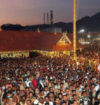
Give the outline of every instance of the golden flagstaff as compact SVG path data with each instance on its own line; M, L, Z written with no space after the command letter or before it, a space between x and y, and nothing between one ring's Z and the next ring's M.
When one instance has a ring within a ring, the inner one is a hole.
M73 49L74 55L74 59L75 61L77 56L76 53L76 2L78 1L74 0L73 1Z

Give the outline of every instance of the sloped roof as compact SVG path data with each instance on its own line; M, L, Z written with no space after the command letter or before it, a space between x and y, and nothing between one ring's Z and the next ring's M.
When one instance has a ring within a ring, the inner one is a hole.
M41 33L30 31L0 31L0 52L13 51L19 51L34 50L45 50L50 51L54 50L53 45L57 45L56 44L60 39L62 36L62 34L59 34L55 35L54 33L40 32ZM70 34L67 35L71 41L72 43L72 35Z
M73 50L73 45L71 44L69 45L58 45L60 46L56 45L53 45L52 51L60 51L69 50ZM83 47L80 43L76 43L77 49L79 48L83 48L84 46Z

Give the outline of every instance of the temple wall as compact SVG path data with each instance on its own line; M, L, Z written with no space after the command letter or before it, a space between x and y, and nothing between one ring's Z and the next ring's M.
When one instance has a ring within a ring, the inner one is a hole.
M1 51L0 56L2 58L18 58L25 57L29 57L29 52L4 52L2 53Z
M62 55L66 55L70 56L70 51L49 51L35 50L31 50L33 51L19 52L0 52L0 58L20 58L29 57L29 52L37 52L45 56L54 57L54 56L59 57L64 56Z

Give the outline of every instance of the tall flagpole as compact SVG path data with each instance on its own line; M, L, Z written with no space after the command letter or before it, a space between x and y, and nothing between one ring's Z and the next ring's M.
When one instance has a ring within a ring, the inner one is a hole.
M77 0L73 0L73 47L74 55L74 59L75 61L77 56L76 53L76 14L77 16L76 11L76 6L77 2L76 4Z

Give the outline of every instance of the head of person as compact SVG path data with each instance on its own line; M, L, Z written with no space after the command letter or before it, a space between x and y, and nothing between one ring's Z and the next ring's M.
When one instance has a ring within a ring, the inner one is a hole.
M31 91L29 94L29 98L33 98L33 93Z
M72 93L73 95L76 94L76 90L72 90Z
M26 97L24 94L21 98L22 103L25 103Z
M20 95L20 90L18 88L16 91L17 96L18 95Z
M63 85L65 84L61 83L60 84L60 88L63 88Z
M26 104L27 102L27 105L32 105L32 101L31 100L27 100Z
M8 98L8 103L12 105L14 101L13 102L13 97L9 97L11 98Z
M60 104L60 101L59 96L58 98L57 96L55 100L56 104Z
M63 99L66 103L67 99L67 95L63 95Z
M59 105L66 105L66 102L63 102Z
M49 89L50 92L54 92L53 88L51 86Z
M68 93L69 95L69 89L67 87L65 91L67 95Z
M44 95L44 91L42 90L40 94L41 94L42 97Z
M11 82L12 81L8 80L8 84L11 84Z
M29 91L29 87L26 87L25 90L27 93Z
M26 95L26 93L23 89L21 92L22 97L24 95Z
M7 98L9 98L13 96L12 92L8 92L7 94Z
M8 92L11 92L12 90L11 86L10 88L9 86L7 89Z
M57 92L58 94L61 93L61 89L58 89Z
M20 103L16 103L16 105L22 105Z
M76 100L77 98L76 94L73 95L73 100Z
M44 101L43 97L41 97L40 96L39 101L42 105L44 102Z
M75 100L73 103L73 105L78 105L77 101Z
M63 97L62 93L59 93L58 96L61 101Z
M44 91L48 91L48 87L46 86L45 85Z
M86 97L87 96L87 92L85 90L83 93L83 97Z
M37 88L36 87L35 92L36 95L40 93L39 89Z
M48 103L49 101L49 97L47 96L45 96L45 102Z

